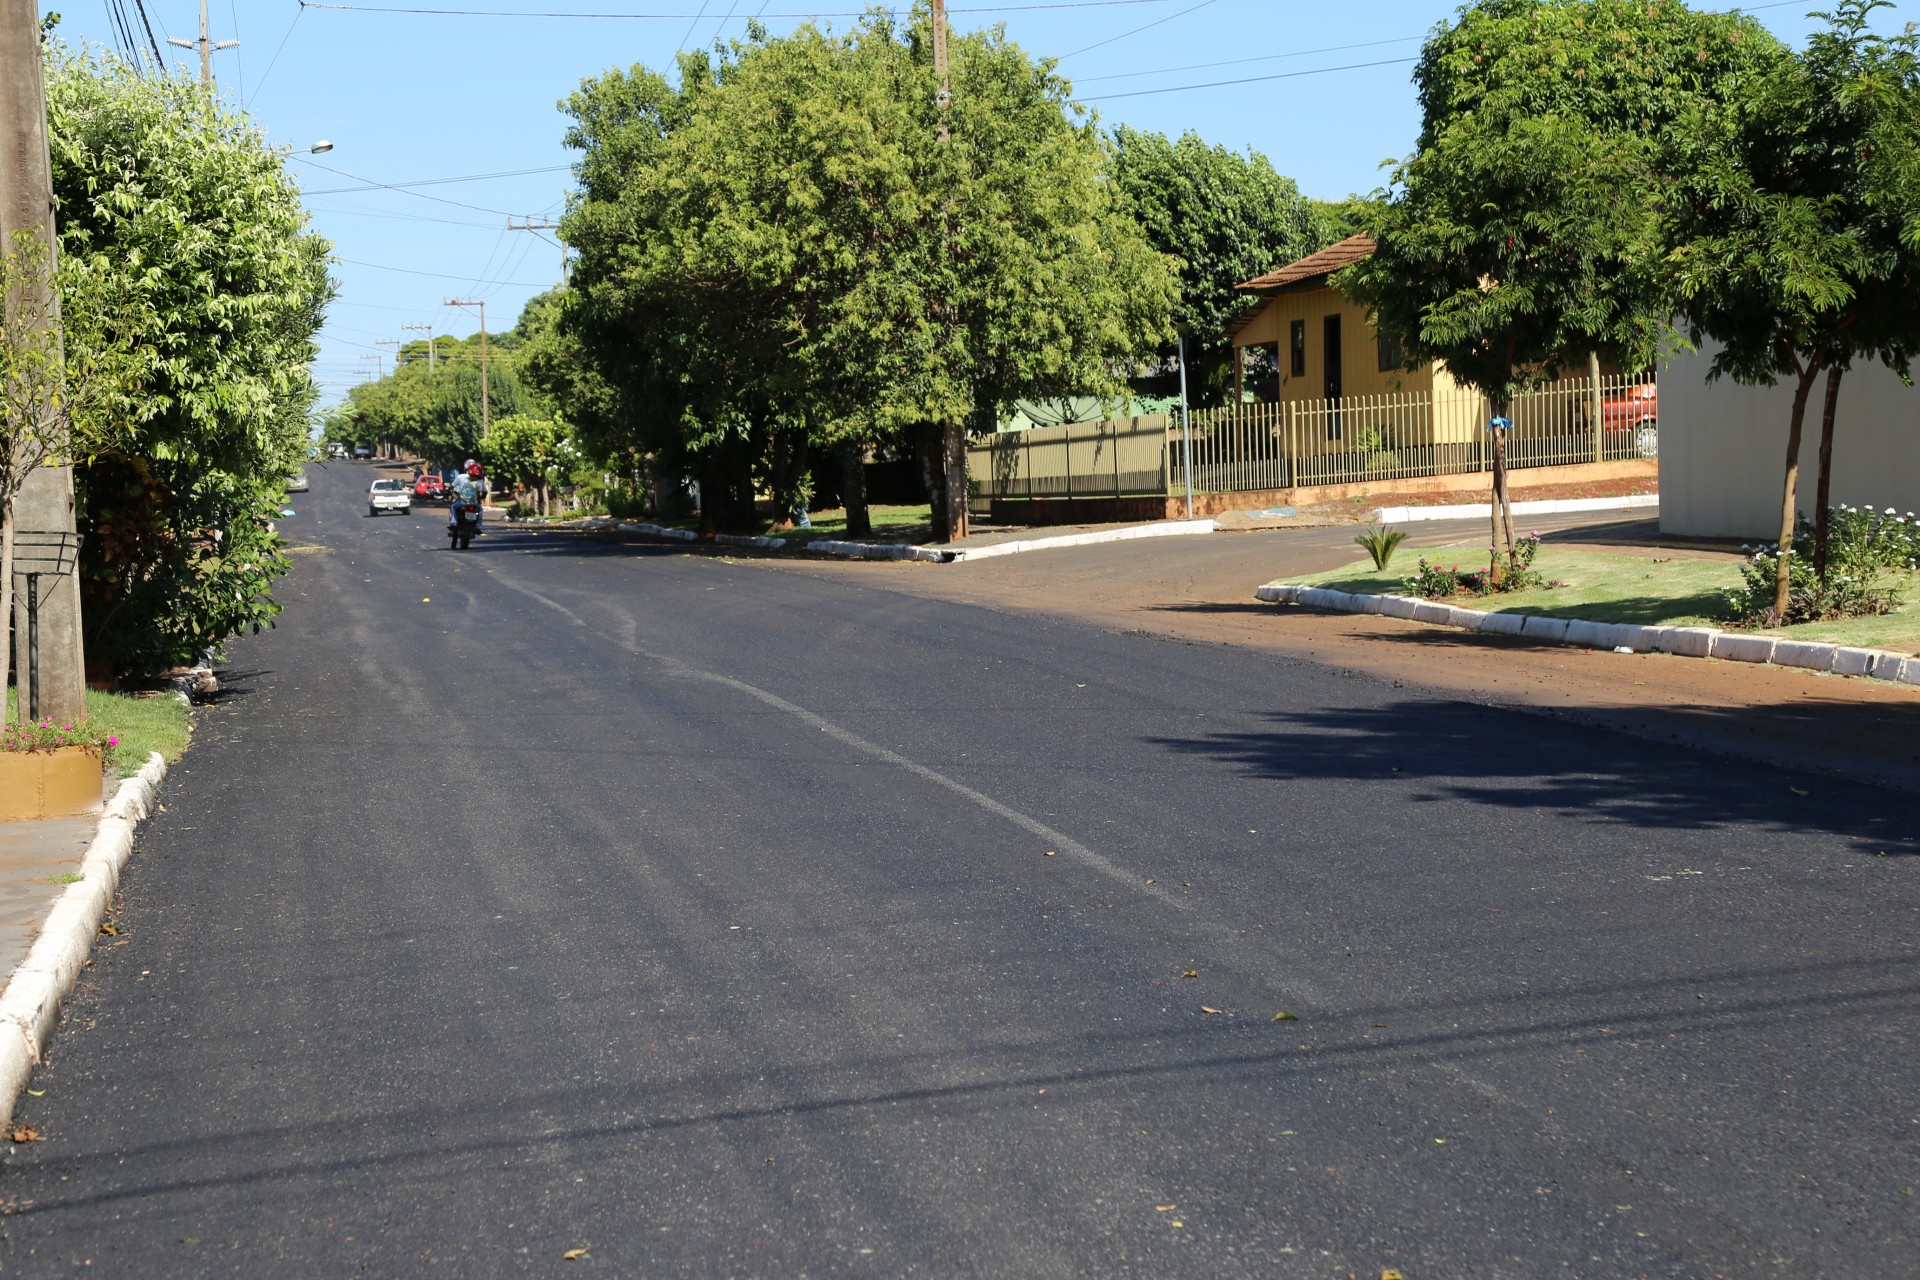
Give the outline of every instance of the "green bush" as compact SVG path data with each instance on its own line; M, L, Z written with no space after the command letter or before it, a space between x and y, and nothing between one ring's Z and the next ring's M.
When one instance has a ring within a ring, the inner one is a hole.
M1352 539L1367 552L1376 570L1384 570L1388 567L1395 550L1408 536L1404 530L1390 530L1383 526L1372 526Z

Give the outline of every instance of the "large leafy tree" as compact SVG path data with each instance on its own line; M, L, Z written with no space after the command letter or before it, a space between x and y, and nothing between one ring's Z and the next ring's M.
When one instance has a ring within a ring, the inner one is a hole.
M1831 453L1840 380L1856 360L1880 360L1905 378L1920 349L1920 44L1912 30L1887 38L1869 30L1870 15L1886 0L1843 0L1800 56L1776 62L1745 86L1725 110L1695 112L1681 135L1690 164L1668 207L1672 265L1693 336L1718 342L1709 375L1771 385L1784 376L1793 386L1783 487L1773 613L1788 616L1798 476L1805 412L1816 382L1825 372L1816 509L1815 565L1825 578Z
M237 632L262 627L277 611L268 590L286 565L269 521L289 473L305 451L317 388L310 371L323 308L332 296L325 241L312 233L278 151L249 123L185 77L146 77L127 65L55 47L48 51L47 93L56 217L62 255L87 260L108 275L121 328L115 339L140 356L138 394L119 407L99 450L79 468L89 655L123 670L144 671L191 660Z
M1232 345L1226 329L1246 302L1235 285L1333 243L1335 219L1320 205L1301 196L1294 182L1276 172L1267 158L1256 151L1241 155L1188 132L1176 139L1122 125L1114 130L1113 180L1154 247L1179 261L1179 299L1172 314L1175 326L1185 338L1190 377L1203 401L1219 401L1231 384Z
M936 525L949 537L965 529L964 430L1020 396L1119 392L1128 363L1163 339L1172 273L1128 216L1107 178L1109 154L1094 127L1075 118L1063 82L995 31L952 40L955 107L940 118L923 12L904 27L876 14L842 36L807 27L778 40L757 29L716 59L683 58L679 90L644 69L592 81L571 102L583 189L561 232L582 254L561 322L602 371L594 388L611 404L644 405L634 417L654 448L692 458L702 471L704 506L736 522L751 519L751 474L756 463L777 491L808 446L849 449L918 433L922 452L935 458Z
M1662 268L1657 201L1670 185L1677 126L1783 56L1780 47L1750 17L1696 12L1677 0L1489 0L1463 9L1456 24L1441 24L1424 48L1415 76L1424 117L1417 150L1394 170L1389 197L1359 210L1378 251L1337 278L1340 286L1370 307L1381 330L1397 337L1409 366L1443 360L1454 377L1486 394L1502 418L1513 395L1597 351L1633 368L1649 365L1669 332L1671 285ZM1506 508L1502 438L1495 432L1495 509ZM1511 549L1511 515L1496 524Z

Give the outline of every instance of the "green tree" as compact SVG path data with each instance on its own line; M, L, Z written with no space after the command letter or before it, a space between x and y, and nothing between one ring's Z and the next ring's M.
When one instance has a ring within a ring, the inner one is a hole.
M1782 55L1779 46L1749 17L1695 12L1676 0L1489 0L1463 9L1456 24L1440 26L1424 48L1415 76L1424 116L1416 152L1395 168L1389 197L1360 209L1376 254L1335 277L1338 286L1369 307L1380 330L1397 337L1408 367L1442 360L1455 378L1487 395L1502 418L1513 395L1597 351L1631 367L1647 367L1670 334L1671 283L1662 269L1657 199L1668 189L1677 123ZM1513 549L1501 434L1494 432L1495 541Z
M1793 379L1773 612L1786 619L1804 416L1816 380L1825 372L1816 503L1815 567L1822 582L1826 576L1830 467L1837 400L1842 377L1856 360L1879 360L1903 377L1920 349L1920 43L1912 31L1886 38L1868 30L1869 17L1887 0L1842 0L1801 56L1780 61L1743 88L1725 110L1696 112L1684 134L1691 164L1669 207L1670 259L1693 338L1718 342L1709 376L1770 385L1783 376Z
M796 484L809 446L846 450L919 432L922 451L935 457L936 525L949 537L965 529L964 430L1020 396L1122 392L1126 364L1163 340L1174 288L1168 262L1146 242L1107 181L1110 156L1092 125L1076 121L1061 80L994 31L952 39L955 107L943 117L936 105L925 13L904 28L877 14L839 37L808 27L776 40L757 27L718 58L684 57L677 92L651 72L614 73L588 85L567 105L577 122L568 142L582 150L582 193L561 232L582 254L559 324L589 353L608 403L639 407L640 430L662 456L690 458L702 473L704 507L735 523L750 519L754 467L776 488Z
M61 255L99 264L126 325L119 338L139 359L137 389L113 424L114 436L76 471L87 538L82 559L89 653L123 671L146 671L192 660L238 631L261 628L278 612L269 588L286 566L270 524L287 476L305 454L317 389L310 370L323 309L332 296L327 242L312 233L282 156L253 126L185 77L150 77L115 61L53 47L47 50L48 117Z
M1279 175L1258 151L1241 155L1187 132L1177 140L1122 125L1114 130L1113 181L1155 249L1179 261L1179 301L1173 311L1173 324L1186 339L1189 375L1203 402L1219 402L1231 386L1232 345L1226 329L1246 304L1236 285L1326 246L1341 237L1327 234L1336 221L1300 194L1293 180Z
M138 327L127 313L125 298L113 287L110 266L101 259L69 256L52 267L42 238L22 231L0 253L0 675L9 670L17 532L14 504L30 472L46 463L85 457L114 435L135 389L136 371L148 355L133 348L127 335Z

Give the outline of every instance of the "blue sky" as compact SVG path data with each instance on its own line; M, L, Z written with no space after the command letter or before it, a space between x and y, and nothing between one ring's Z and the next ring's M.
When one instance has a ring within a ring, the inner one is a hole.
M443 305L448 298L484 298L490 331L510 326L528 298L558 282L561 253L550 232L508 231L508 218L554 221L564 205L570 160L557 103L584 80L614 66L671 67L675 50L737 35L755 14L775 33L793 28L820 0L377 0L331 8L290 0L209 0L212 38L242 43L213 57L220 92L249 109L272 139L300 149L327 138L334 151L290 160L319 230L335 243L342 294L329 313L318 371L329 401L392 362L390 340L425 336L411 324L464 336L477 330L475 314ZM1379 186L1382 161L1408 151L1419 123L1408 74L1424 33L1455 9L1443 0L1358 0L1313 6L1270 0L1010 0L951 0L950 21L961 30L1000 23L1031 53L1053 57L1103 119L1263 152L1310 196L1337 197ZM60 4L65 38L111 41L107 0ZM198 0L145 0L160 40L197 34ZM1800 44L1814 0L1791 0L1753 10L1782 39ZM635 15L630 17L480 16L390 12L395 8ZM820 22L845 27L861 6L824 0ZM1882 29L1898 27L1915 6L1911 1L1880 14ZM197 54L169 47L169 58L197 72Z

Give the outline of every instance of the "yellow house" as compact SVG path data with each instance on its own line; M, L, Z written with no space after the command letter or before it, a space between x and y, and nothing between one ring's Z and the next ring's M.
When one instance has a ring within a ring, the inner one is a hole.
M1442 365L1433 362L1410 371L1403 369L1397 344L1375 333L1364 308L1345 297L1328 282L1333 273L1374 253L1375 243L1365 235L1356 235L1236 287L1267 301L1240 318L1228 331L1234 347L1235 401L1243 400L1250 354L1258 351L1255 362L1277 368L1279 403L1317 402L1336 412L1330 423L1338 424L1341 401L1350 410L1364 410L1365 398L1409 395L1432 398L1431 434L1425 443L1465 443L1477 440L1484 415L1477 395L1458 386ZM1335 424L1329 434L1338 440L1339 427Z

